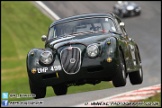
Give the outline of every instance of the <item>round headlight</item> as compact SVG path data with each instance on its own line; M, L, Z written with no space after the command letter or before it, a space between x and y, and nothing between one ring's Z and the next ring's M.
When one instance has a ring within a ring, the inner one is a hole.
M53 58L52 52L48 51L45 51L41 53L40 57L40 61L44 64L50 64L52 62Z
M87 53L89 57L94 57L98 56L99 52L99 49L97 45L96 44L92 44L88 46L87 49Z

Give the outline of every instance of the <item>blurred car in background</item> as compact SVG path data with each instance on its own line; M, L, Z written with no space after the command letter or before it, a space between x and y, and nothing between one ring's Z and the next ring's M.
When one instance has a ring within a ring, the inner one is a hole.
M142 7L138 6L139 5L133 2L123 1L118 1L117 4L116 3L113 7L113 10L115 14L122 18L125 17L127 17L139 15L141 14L141 8Z

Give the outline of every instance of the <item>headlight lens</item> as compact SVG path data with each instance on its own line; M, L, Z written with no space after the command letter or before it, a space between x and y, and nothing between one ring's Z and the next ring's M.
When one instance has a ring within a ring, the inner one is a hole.
M89 57L94 57L98 56L99 52L99 49L97 45L96 44L92 44L88 46L87 49L87 53Z
M52 52L48 51L45 51L41 53L40 57L40 61L44 64L50 64L52 62L53 58Z

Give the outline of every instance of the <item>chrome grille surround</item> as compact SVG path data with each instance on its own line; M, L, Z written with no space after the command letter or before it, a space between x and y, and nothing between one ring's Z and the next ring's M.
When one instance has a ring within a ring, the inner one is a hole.
M81 52L80 48L76 47L73 47L69 46L71 47L64 48L60 53L61 64L63 69L66 74L75 74L80 70L81 62ZM74 62L71 62L72 61Z

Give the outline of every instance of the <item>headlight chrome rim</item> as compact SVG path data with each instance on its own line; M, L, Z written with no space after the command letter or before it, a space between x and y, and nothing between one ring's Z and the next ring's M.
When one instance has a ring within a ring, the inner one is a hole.
M98 56L99 54L99 48L97 44L90 44L89 46L88 44L86 51L87 51L87 55L91 58L94 58Z
M40 55L40 59L39 57L40 62L46 65L51 64L53 60L53 56L51 51L43 51Z

